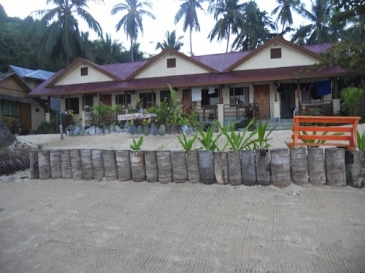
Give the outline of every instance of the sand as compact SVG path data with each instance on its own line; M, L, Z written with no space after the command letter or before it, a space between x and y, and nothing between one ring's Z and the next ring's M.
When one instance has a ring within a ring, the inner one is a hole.
M182 137L182 135L175 135L156 136L132 135L128 133L109 133L111 134L76 136L66 136L65 134L62 140L60 134L46 134L36 135L18 136L17 141L28 143L36 148L51 149L102 149L118 150L129 149L131 144L133 143L133 139L138 140L141 136L145 139L141 149L145 150L183 150L183 148L179 142L178 136ZM285 148L288 146L284 143L291 140L292 130L274 130L269 137L270 148ZM217 142L221 150L227 139L222 135ZM365 131L365 124L359 124L358 129L361 133ZM194 144L193 148L203 147L197 139ZM188 135L186 139L191 139L193 135Z

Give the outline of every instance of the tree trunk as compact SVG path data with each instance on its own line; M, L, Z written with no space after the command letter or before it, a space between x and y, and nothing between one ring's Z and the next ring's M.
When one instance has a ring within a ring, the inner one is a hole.
M36 151L30 151L30 179L39 179L39 171L38 156L38 152Z
M72 177L74 180L78 180L83 179L83 169L81 161L81 154L80 150L74 149L76 150L70 150L70 159L71 163Z
M247 186L252 186L257 184L256 166L255 157L255 152L251 150L245 150L240 152L240 158L242 174L242 183Z
M91 149L82 149L81 151L80 149L81 161L82 167L83 179L87 180L91 180L94 179L93 165L92 158L92 153Z
M135 182L141 182L145 181L145 169L144 156L144 152L142 151L130 151L130 158L132 174L132 180Z
M118 179L121 181L128 181L132 179L131 165L130 158L130 151L128 150L120 150L116 151L116 161L117 165Z
M43 180L52 178L51 177L50 158L50 154L49 150L42 150L38 152L39 173L39 178Z
M229 180L228 173L228 156L227 152L214 152L213 155L214 164L215 178L218 184L222 185L227 184Z
M270 175L270 154L269 150L257 150L256 153L256 162L257 178L257 182L258 184L263 186L267 186L271 184Z
M290 149L291 170L293 182L298 185L304 185L308 184L309 178L308 169L307 152L305 147L300 147L298 148Z
M313 148L309 147L307 148L308 156L308 164L309 180L311 184L316 185L325 185L326 183L325 165L325 161L324 150L321 148Z
M347 185L346 176L345 153L345 149L341 148L329 148L325 150L325 156L327 180L327 185L332 186L339 186L337 187L345 186Z
M212 151L208 150L200 150L199 152L198 150L199 157L200 177L201 182L205 184L212 184L215 182L214 173L213 153Z
M346 151L346 170L347 180L349 184L353 187L358 188L362 188L364 187L365 177L365 151L359 150L361 151Z
M54 179L60 179L62 176L61 163L60 150L51 150L50 153L50 158L51 174L51 178Z
M199 162L198 151L196 150L192 150L194 151L188 151L187 154L187 162L188 178L189 182L194 183L198 183L200 180L200 175Z
M70 150L62 150L60 154L61 162L62 175L62 179L72 179L72 171L70 155Z
M228 154L228 170L229 176L228 174L229 179L229 183L234 186L237 185L241 185L242 183L241 165L240 162L240 152L238 151L229 151Z
M92 150L92 160L94 179L97 180L102 180L104 176L104 170L102 154L102 150L98 150L98 149L96 150Z
M114 150L103 150L102 153L103 158L104 174L106 180L117 180L118 178L117 168L115 152Z
M165 184L171 182L173 178L172 173L171 153L170 151L158 151L156 152L157 158L158 174L159 182Z
M290 185L291 183L290 162L290 157L289 150L285 148L286 149L273 149L270 151L271 157L271 177L272 183L274 186L281 187L286 187Z
M157 162L156 151L145 151L145 157L146 175L146 180L151 183L159 181L158 180L158 173Z
M172 165L173 181L177 183L183 183L187 181L188 179L187 167L186 158L186 152L184 151L172 151L171 153L172 161Z

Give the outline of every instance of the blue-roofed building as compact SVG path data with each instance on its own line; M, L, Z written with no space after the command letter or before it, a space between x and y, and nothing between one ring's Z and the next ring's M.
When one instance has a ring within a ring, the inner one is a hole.
M0 109L2 117L4 121L14 134L22 133L26 133L32 130L36 130L45 118L45 113L49 112L48 110L47 97L46 99L46 103L40 98L30 99L32 98L27 98L28 93L53 75L53 72L42 70L34 70L10 65L8 73L0 74ZM50 105L57 104L57 99L50 99Z

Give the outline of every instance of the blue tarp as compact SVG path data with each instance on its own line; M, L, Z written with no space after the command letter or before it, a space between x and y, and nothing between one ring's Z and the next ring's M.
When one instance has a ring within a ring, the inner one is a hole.
M315 82L318 95L322 96L326 95L331 94L331 81L323 81L319 82Z

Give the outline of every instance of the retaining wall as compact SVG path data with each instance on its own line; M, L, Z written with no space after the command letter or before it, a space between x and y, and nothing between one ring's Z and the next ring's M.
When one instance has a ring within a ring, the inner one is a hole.
M305 185L309 183L315 185L345 186L349 185L359 188L364 187L365 175L365 151L350 151L340 148L308 148L302 147L294 149L278 149L255 151L239 151L215 152L204 150L186 152L182 151L145 151L85 149L77 150L48 150L32 151L30 155L30 169L31 179L67 179L102 180L100 179L126 181L131 180L138 182L144 181L166 183L172 182L181 183L185 182L211 184L215 183L237 185L260 185L264 186L271 185L282 187L288 186L292 182L298 185Z

